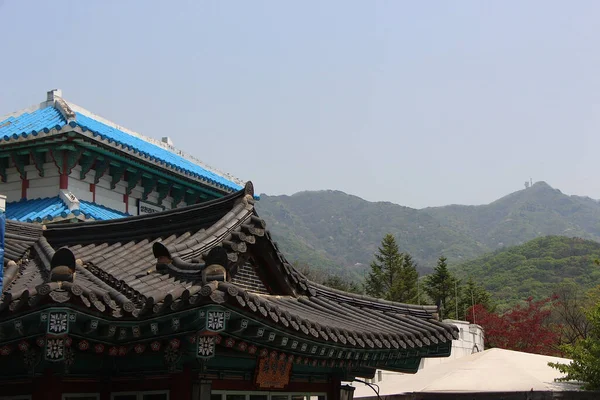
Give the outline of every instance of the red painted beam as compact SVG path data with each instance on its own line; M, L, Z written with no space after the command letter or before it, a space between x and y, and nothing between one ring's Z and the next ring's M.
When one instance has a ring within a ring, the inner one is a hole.
M60 175L60 189L68 189L68 175L65 173L64 173Z
M21 198L22 199L26 199L27 197L27 190L29 187L29 180L27 179L22 179Z

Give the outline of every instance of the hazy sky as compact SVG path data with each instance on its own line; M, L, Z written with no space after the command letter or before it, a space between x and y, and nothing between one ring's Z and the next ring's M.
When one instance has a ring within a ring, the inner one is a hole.
M525 179L543 180L567 193L600 198L600 2L596 1L316 1L133 1L0 0L0 115L43 101L47 90L61 88L65 98L119 124L152 137L171 136L176 145L211 165L253 182L260 193L289 194L302 190L337 189L371 200L382 200L417 207L454 203L483 204L522 187Z

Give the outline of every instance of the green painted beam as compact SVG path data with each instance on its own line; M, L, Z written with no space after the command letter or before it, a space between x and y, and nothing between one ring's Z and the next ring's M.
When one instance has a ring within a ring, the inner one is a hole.
M222 197L228 194L228 192L220 193L197 184L191 184L191 182L187 182L178 177L170 175L150 166L145 165L141 162L135 161L109 151L109 150L99 147L80 139L75 142L83 147L113 158L130 164L147 172L151 173L168 181L179 184L186 187L191 187L194 189L216 198Z

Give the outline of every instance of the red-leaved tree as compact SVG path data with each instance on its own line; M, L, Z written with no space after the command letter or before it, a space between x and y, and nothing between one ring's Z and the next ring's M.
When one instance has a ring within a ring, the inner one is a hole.
M485 346L545 355L558 355L558 335L549 325L551 310L549 306L555 298L549 298L535 302L531 297L526 300L526 306L517 305L501 315L487 311L482 305L476 305L469 310L468 315L471 323L475 314L476 323L483 327L485 334Z

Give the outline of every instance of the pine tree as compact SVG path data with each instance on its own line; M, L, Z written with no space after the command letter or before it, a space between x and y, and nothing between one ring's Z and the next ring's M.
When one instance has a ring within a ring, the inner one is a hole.
M408 253L404 253L403 256L401 275L398 284L394 286L393 292L391 297L400 302L409 303L416 303L418 294L418 282L419 275L416 268L416 264Z
M418 274L414 263L410 255L401 253L393 235L387 234L383 239L374 260L371 264L371 271L366 279L365 288L368 295L398 302L415 302L417 295L417 284Z
M440 318L456 318L455 305L456 300L456 291L458 287L458 281L448 269L445 257L441 256L438 261L433 273L425 278L424 287L425 292L440 308Z
M458 318L465 320L472 317L472 316L467 315L469 309L476 304L480 305L490 312L494 312L494 307L489 293L480 285L473 280L471 276L460 290L459 307L458 311L459 313Z

